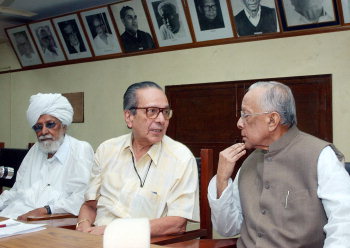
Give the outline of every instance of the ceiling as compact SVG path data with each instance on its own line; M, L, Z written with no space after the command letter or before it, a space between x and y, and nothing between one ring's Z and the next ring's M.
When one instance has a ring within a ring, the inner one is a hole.
M77 11L80 10L112 3L119 2L122 0L0 0L0 6L7 7L12 9L29 11L32 12L37 13L37 15L30 17L19 16L17 15L0 13L0 43L6 41L7 37L4 28L11 27L43 19Z

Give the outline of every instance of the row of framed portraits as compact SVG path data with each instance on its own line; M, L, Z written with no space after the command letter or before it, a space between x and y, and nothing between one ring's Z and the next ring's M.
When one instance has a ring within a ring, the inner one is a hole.
M307 30L332 26L345 26L350 23L350 5L349 0L127 0L104 6L72 13L6 29L6 32L20 62L23 67L45 64L61 63L67 60L73 60L117 54L127 54L170 46L231 38L250 37L280 33L298 30Z

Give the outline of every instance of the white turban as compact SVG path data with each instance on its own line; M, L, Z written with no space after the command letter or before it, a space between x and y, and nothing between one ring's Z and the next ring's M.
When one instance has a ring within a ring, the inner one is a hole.
M67 126L71 124L72 122L74 112L72 107L67 98L61 95L56 93L54 94L50 93L46 94L39 93L30 97L30 104L27 111L27 118L29 123L31 127L36 124L41 115L47 114L55 117L60 120L63 124Z

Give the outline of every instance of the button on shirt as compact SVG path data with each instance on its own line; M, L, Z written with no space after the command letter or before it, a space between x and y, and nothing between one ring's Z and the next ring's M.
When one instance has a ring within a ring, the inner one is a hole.
M199 221L198 176L196 161L189 149L182 144L173 140L165 135L162 141L153 145L146 154L137 161L134 159L136 169L144 185L140 187L140 180L134 168L132 158L131 133L103 142L96 151L90 186L85 195L85 200L98 200L97 207L97 215L95 221L95 225L106 225L117 218L140 218L142 217L152 219L167 216L179 216L194 221Z
M93 148L86 142L80 141L66 134L62 144L52 158L47 159L47 154L41 151L37 142L29 151L23 161L17 173L16 182L10 190L3 192L0 197L0 216L11 218L15 218L34 209L43 207L49 204L52 213L71 213L77 216L84 199L84 193L87 187L93 162Z

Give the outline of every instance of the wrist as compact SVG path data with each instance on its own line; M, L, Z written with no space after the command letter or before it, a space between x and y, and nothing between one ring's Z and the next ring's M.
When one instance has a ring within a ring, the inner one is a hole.
M76 225L76 229L78 229L79 225L85 222L87 222L91 227L91 221L90 220L85 218L86 219L82 219L78 221Z
M52 213L51 209L49 205L45 205L44 208L46 209L47 213L48 214L52 214Z

